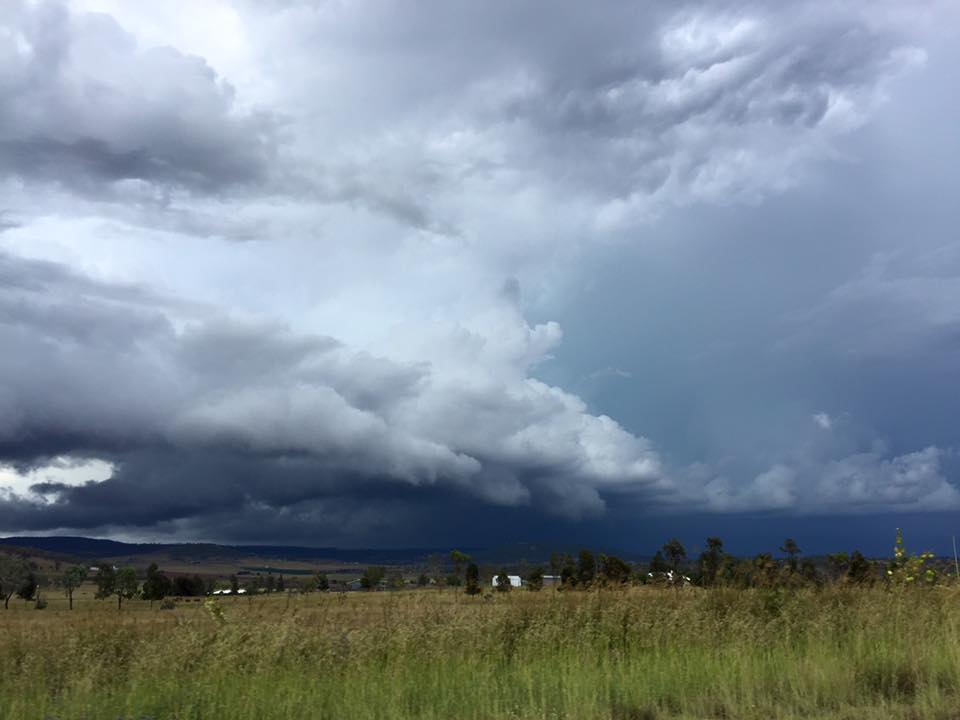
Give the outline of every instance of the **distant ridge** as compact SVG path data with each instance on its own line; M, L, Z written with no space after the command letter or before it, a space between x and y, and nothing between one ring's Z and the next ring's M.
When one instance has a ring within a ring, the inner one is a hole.
M369 549L275 545L232 545L209 543L133 543L78 536L14 536L0 539L0 547L30 549L43 553L67 556L88 561L106 558L128 558L157 553L165 553L180 561L234 560L247 557L293 561L331 561L375 565L412 565L424 563L432 556L448 557L453 547ZM522 562L545 565L554 551L568 552L576 558L578 548L573 546L548 546L543 544L513 543L490 548L459 546L458 549L472 556L473 560L482 564L511 563ZM604 551L632 560L648 559L645 555L608 549Z
M89 538L77 536L14 536L0 539L0 547L33 549L46 553L53 553L87 559L94 559L110 557L127 557L162 552L187 560L206 560L218 558L233 558L253 556L286 560L330 560L374 564L409 564L425 561L430 555L450 553L448 548L352 549L329 547L281 546L265 545L225 545L206 543L129 543L105 539Z

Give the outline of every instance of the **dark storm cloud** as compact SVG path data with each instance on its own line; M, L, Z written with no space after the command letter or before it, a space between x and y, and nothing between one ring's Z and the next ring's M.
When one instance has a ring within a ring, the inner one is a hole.
M642 439L630 436L609 419L587 415L576 399L541 383L520 379L472 388L468 378L450 382L426 364L403 364L352 351L328 337L297 335L278 325L227 318L200 306L185 305L133 286L119 286L90 280L56 264L0 256L0 323L0 345L17 350L0 356L0 460L20 469L41 468L59 457L98 458L115 465L111 478L72 487L50 480L32 485L31 495L14 494L0 501L0 527L29 530L60 527L95 528L109 524L145 527L188 520L197 529L212 515L264 510L295 513L304 503L322 508L383 495L385 486L442 487L498 505L535 505L540 511L576 515L602 510L602 488L627 483L639 492L662 481L656 456Z
M270 11L258 4L247 6L279 97L291 103L291 117L246 108L235 99L235 90L202 59L167 47L143 48L110 16L69 12L61 3L15 3L2 28L18 41L7 44L0 84L0 171L34 182L53 183L87 198L140 208L144 224L247 239L270 236L270 224L248 220L233 228L227 218L238 209L228 203L208 211L171 201L169 191L181 190L218 199L239 188L311 203L357 205L417 229L458 237L466 231L459 195L544 191L572 201L602 226L635 220L678 202L754 199L795 183L806 162L834 135L859 123L885 81L916 60L907 32L883 17L891 10L884 4L871 16L857 4L827 12L814 2L772 8L762 3L649 5L614 2L588 8L575 3L403 5L331 7L323 3L292 4Z
M344 138L330 158L331 188L348 177L349 198L364 198L421 228L445 217L449 188L521 188L547 192L588 206L603 224L634 220L678 202L752 200L795 183L808 160L822 151L830 138L863 122L886 81L923 57L912 45L908 25L896 22L889 4L825 8L817 3L680 3L667 5L609 2L587 6L574 3L452 3L430 8L400 4L373 9L362 2L332 11L323 3L297 4L271 16L266 31L282 35L300 54L343 68L342 76L307 68L297 82L326 89L340 101L341 119L330 126L331 137ZM358 144L341 123L363 132Z
M959 308L952 238L899 254L871 242L901 204L924 206L904 188L879 196L857 192L888 173L889 151L913 132L911 124L858 149L871 163L860 176L822 162L849 151L850 131L869 127L894 79L926 57L914 18L895 3L575 3L329 3L235 4L244 66L235 78L209 58L136 38L113 17L71 11L65 4L15 2L0 20L0 181L7 192L1 217L0 338L0 395L0 471L24 487L0 493L0 530L116 532L230 539L376 542L435 537L576 533L620 537L642 517L653 524L693 511L723 518L930 511L958 506L952 416ZM863 203L840 228L826 203L782 193L812 178L837 199ZM111 464L111 477L67 482L49 468L97 460ZM332 317L342 338L387 337L378 356L324 334ZM562 389L564 371L585 379L584 395L631 430ZM891 246L929 235L930 218L910 217ZM952 168L940 178L912 178L931 197L954 185ZM939 147L923 152L928 167L951 155ZM554 309L569 329L567 343L552 361L561 336ZM95 278L148 277L144 286ZM635 243L586 249L592 239ZM274 241L220 245L217 238ZM592 251L609 258L597 275ZM533 285L548 301L523 296ZM62 262L27 261L33 252ZM549 311L540 325L523 316Z
M168 48L138 49L135 40L107 15L71 14L60 2L27 3L17 0L5 9L0 25L9 40L0 51L0 173L35 182L54 183L85 196L109 198L117 181L138 181L200 193L216 193L243 186L262 184L270 174L276 120L266 113L237 110L233 89L200 58Z

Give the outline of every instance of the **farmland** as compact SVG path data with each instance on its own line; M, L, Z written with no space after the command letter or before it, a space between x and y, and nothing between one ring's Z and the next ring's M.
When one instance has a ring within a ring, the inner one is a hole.
M960 587L944 583L933 587L716 588L646 586L586 591L517 591L470 597L454 588L382 592L277 594L269 596L179 601L169 611L142 600L130 600L120 612L113 603L93 600L89 586L82 587L73 612L52 592L43 612L15 599L0 617L4 669L0 676L0 716L15 718L416 718L609 718L613 720L668 718L888 718L948 720L960 716Z

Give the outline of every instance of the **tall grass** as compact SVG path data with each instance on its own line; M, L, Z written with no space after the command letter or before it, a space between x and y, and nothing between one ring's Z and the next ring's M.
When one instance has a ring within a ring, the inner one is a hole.
M181 603L175 611L161 611L133 601L120 613L114 606L86 601L78 611L13 609L0 615L0 716L7 718L187 718L207 720L213 718L560 718L634 720L660 718L849 718L960 719L960 589L945 587L892 592L879 589L759 590L639 588L614 592L514 592L484 600L431 591L224 600L220 620L198 603Z

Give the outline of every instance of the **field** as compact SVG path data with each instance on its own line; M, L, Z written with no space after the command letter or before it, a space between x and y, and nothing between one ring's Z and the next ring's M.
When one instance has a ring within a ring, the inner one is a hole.
M129 601L119 613L114 603L81 597L72 613L54 596L45 611L14 600L0 616L0 717L68 719L279 718L561 718L631 720L662 718L737 718L960 719L960 588L946 587L892 591L882 589L752 590L641 587L617 591L496 593L490 598L470 598L453 590L291 595L178 603L175 610L162 610L143 601Z

